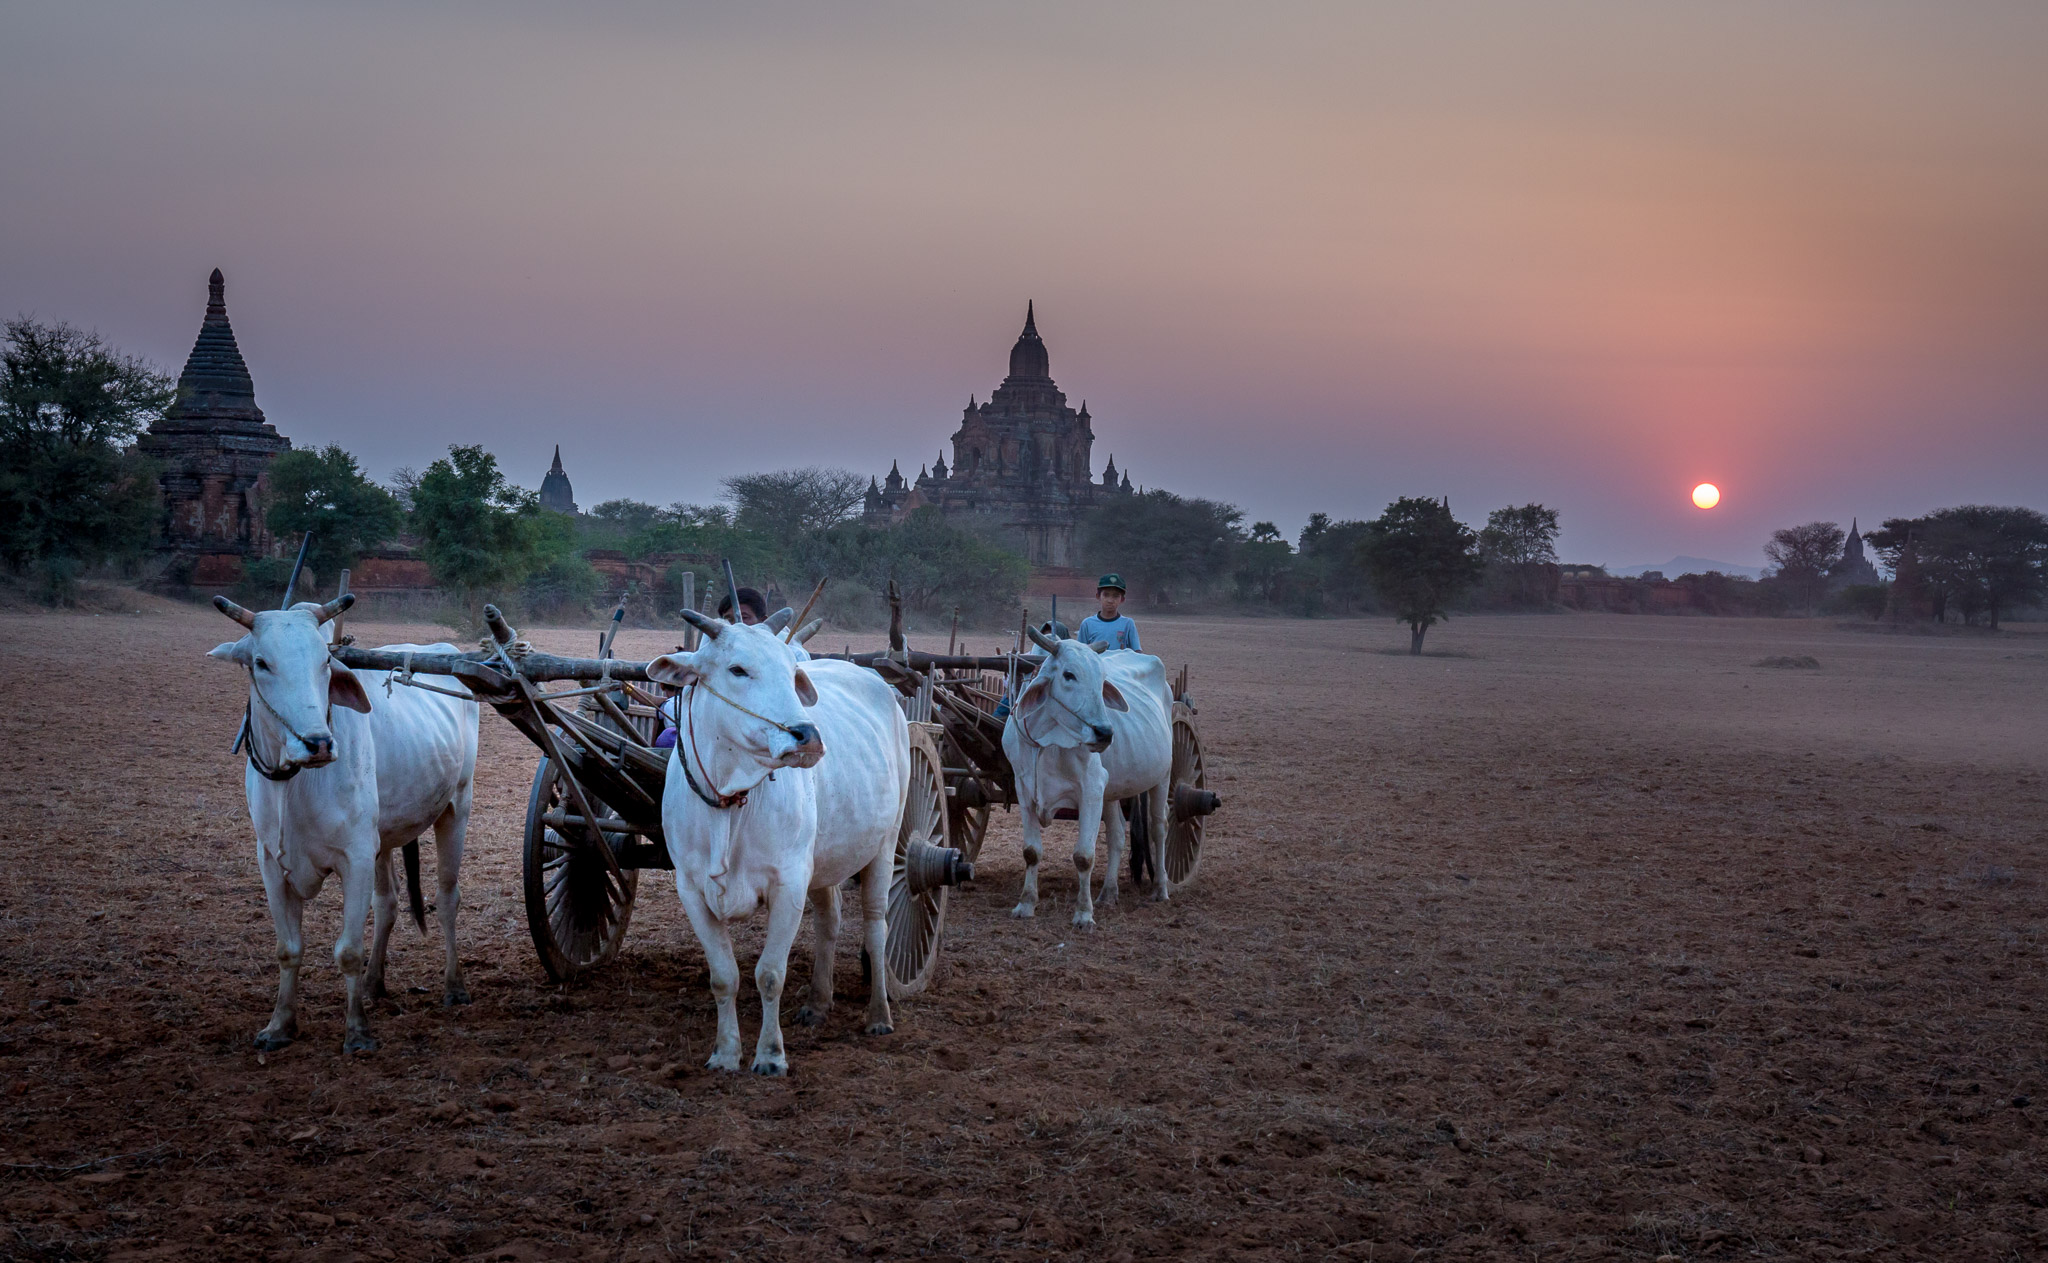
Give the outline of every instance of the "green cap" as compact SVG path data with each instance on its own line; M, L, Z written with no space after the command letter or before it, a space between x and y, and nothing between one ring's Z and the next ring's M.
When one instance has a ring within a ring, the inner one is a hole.
M1113 589L1119 592L1127 592L1126 586L1120 575L1112 572L1101 576L1098 582L1098 591L1105 589Z

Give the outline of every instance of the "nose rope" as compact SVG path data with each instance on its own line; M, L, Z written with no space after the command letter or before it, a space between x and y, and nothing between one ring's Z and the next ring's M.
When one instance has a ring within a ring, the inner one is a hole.
M275 763L267 765L257 754L254 728L252 723L249 727L250 736L245 746L249 765L265 778L275 782L289 781L304 769L304 765L294 765L284 769ZM305 736L297 731L267 699L255 682L253 668L249 670L250 692L255 702L263 705L265 710L289 736L300 741L302 745L309 745ZM245 724L252 719L252 708L245 701ZM332 704L330 700L327 710L327 718L331 728Z
M700 678L690 687L701 688L712 696L732 707L789 735L796 736L795 729L756 712L727 697L720 693Z

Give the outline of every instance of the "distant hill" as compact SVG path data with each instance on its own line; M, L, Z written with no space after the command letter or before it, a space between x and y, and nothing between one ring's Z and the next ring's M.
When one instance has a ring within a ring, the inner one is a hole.
M1715 572L1754 579L1762 576L1762 568L1688 556L1678 556L1664 563L1635 565L1610 569L1609 573L1625 577L1636 577L1648 571L1659 571L1668 579L1677 579L1681 574Z

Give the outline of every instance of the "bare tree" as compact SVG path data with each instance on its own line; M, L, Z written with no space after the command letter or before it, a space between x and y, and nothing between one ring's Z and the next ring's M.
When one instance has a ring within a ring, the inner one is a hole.
M1763 551L1775 569L1775 577L1790 587L1810 613L1816 610L1825 591L1827 572L1841 555L1845 538L1845 532L1834 522L1813 522L1775 531Z
M849 470L820 467L730 476L724 479L725 498L734 508L734 524L743 529L757 531L785 544L807 534L823 531L848 519L865 494L866 480Z

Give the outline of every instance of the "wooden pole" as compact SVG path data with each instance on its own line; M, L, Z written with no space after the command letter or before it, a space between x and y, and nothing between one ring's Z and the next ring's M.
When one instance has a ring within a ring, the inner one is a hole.
M693 569L684 573L683 580L683 597L682 608L695 611L696 607L696 576ZM697 649L701 635L694 627L686 624L684 639L684 647L686 651L693 652Z
M786 630L783 638L787 644L797 629L804 625L830 577L820 579L806 604L793 620Z
M332 625L331 643L342 643L342 625L346 615L345 610L330 621ZM337 599L348 593L351 570L344 568L340 572L336 592Z
M960 610L957 606L953 608L947 655L952 656L956 653Z
M892 654L900 654L906 649L902 621L902 608L900 588L895 579L891 578L888 583L886 593L890 611L889 646Z

